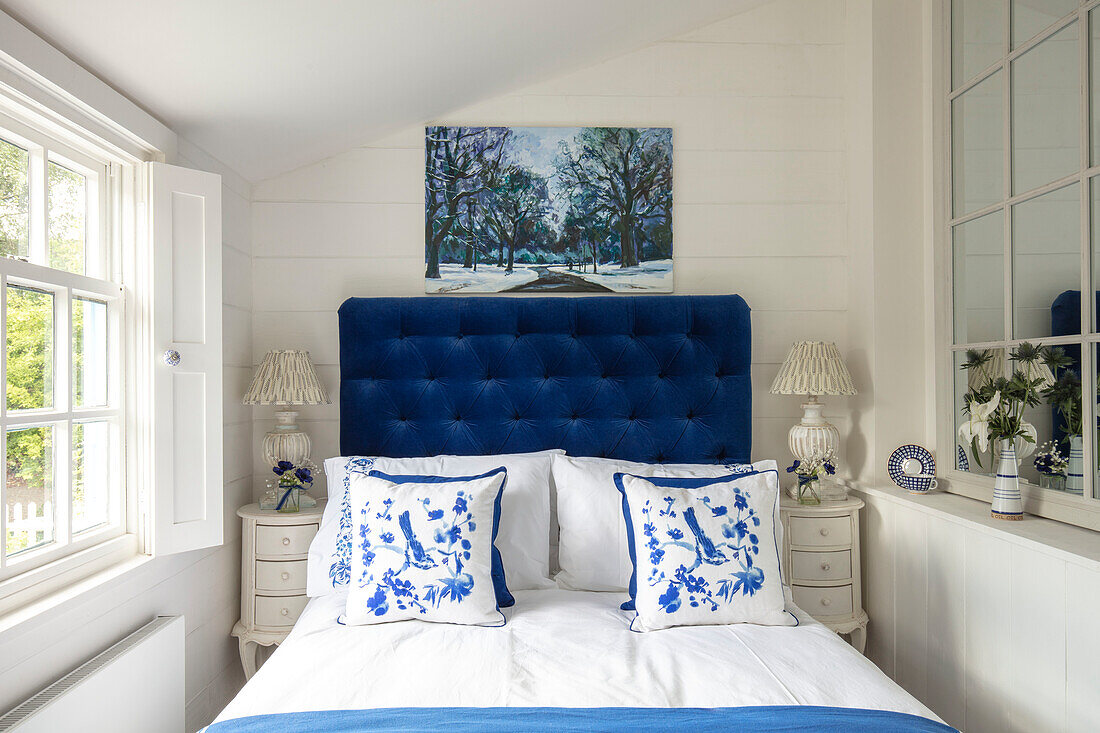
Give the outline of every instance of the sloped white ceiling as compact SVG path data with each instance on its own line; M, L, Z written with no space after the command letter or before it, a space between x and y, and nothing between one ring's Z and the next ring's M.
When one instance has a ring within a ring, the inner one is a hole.
M0 0L0 7L194 143L202 147L254 182L265 179L473 102L613 56L764 3L755 0Z

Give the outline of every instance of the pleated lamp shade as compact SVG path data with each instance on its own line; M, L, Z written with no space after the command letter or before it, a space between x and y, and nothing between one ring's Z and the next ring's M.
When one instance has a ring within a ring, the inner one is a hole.
M967 370L967 378L968 388L972 390L979 390L989 382L1004 376L1004 349L983 350L983 356L989 356L988 360L983 364ZM1053 375L1050 376L1053 382Z
M835 343L807 341L794 343L769 391L773 394L796 395L853 395L857 394L848 370Z
M318 377L307 351L297 350L273 350L268 352L255 374L243 401L246 405L306 405L329 404L330 400Z

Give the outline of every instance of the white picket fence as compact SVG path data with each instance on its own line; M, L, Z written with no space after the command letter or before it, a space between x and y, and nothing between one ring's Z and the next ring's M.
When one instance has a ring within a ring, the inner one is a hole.
M25 506L19 502L11 505L9 515L7 519L7 531L12 532L30 532L33 539L34 533L41 532L48 533L52 527L53 519L53 511L52 502L46 501L42 507L41 516L36 502L30 502Z

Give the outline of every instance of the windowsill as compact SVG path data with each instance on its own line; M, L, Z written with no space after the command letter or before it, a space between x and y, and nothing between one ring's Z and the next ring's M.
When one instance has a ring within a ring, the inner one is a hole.
M983 532L1028 548L1051 554L1093 570L1100 570L1100 532L1028 514L1022 521L1006 521L993 519L990 515L989 504L960 495L937 491L924 495L915 495L897 487L861 485L850 489L863 495L882 499Z
M14 629L30 621L47 615L52 611L151 560L151 556L138 554L135 540L132 535L124 535L103 544L110 545L109 552L83 566L79 564L66 573L42 581L40 585L17 591L4 599L5 604L13 607L0 614L0 638ZM16 576L12 581L19 580L20 576ZM21 602L21 596L27 600Z

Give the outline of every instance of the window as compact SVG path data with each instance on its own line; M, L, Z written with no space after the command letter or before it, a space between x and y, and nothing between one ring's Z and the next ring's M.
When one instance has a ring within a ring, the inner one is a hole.
M1100 269L1100 3L1070 0L952 0L948 17L946 116L947 149L945 259L950 274L949 337L942 366L952 374L941 393L941 445L950 450L950 490L989 500L993 486L994 448L976 456L958 441L957 428L965 419L964 394L985 376L1010 376L1015 366L1012 355L1023 342L1062 350L1067 363L1042 374L1047 389L1023 417L1037 429L1037 445L1050 444L1069 461L1069 481L1040 474L1030 456L1037 447L1019 442L1020 472L1028 511L1100 529L1100 474L1097 470L1097 430L1083 427L1097 425L1097 358Z
M0 582L125 533L126 496L122 462L124 420L120 323L124 304L116 264L117 239L109 205L119 197L109 158L68 145L11 117L0 115L0 343L4 345L0 366L6 396L0 403L0 439L6 461L0 480Z

